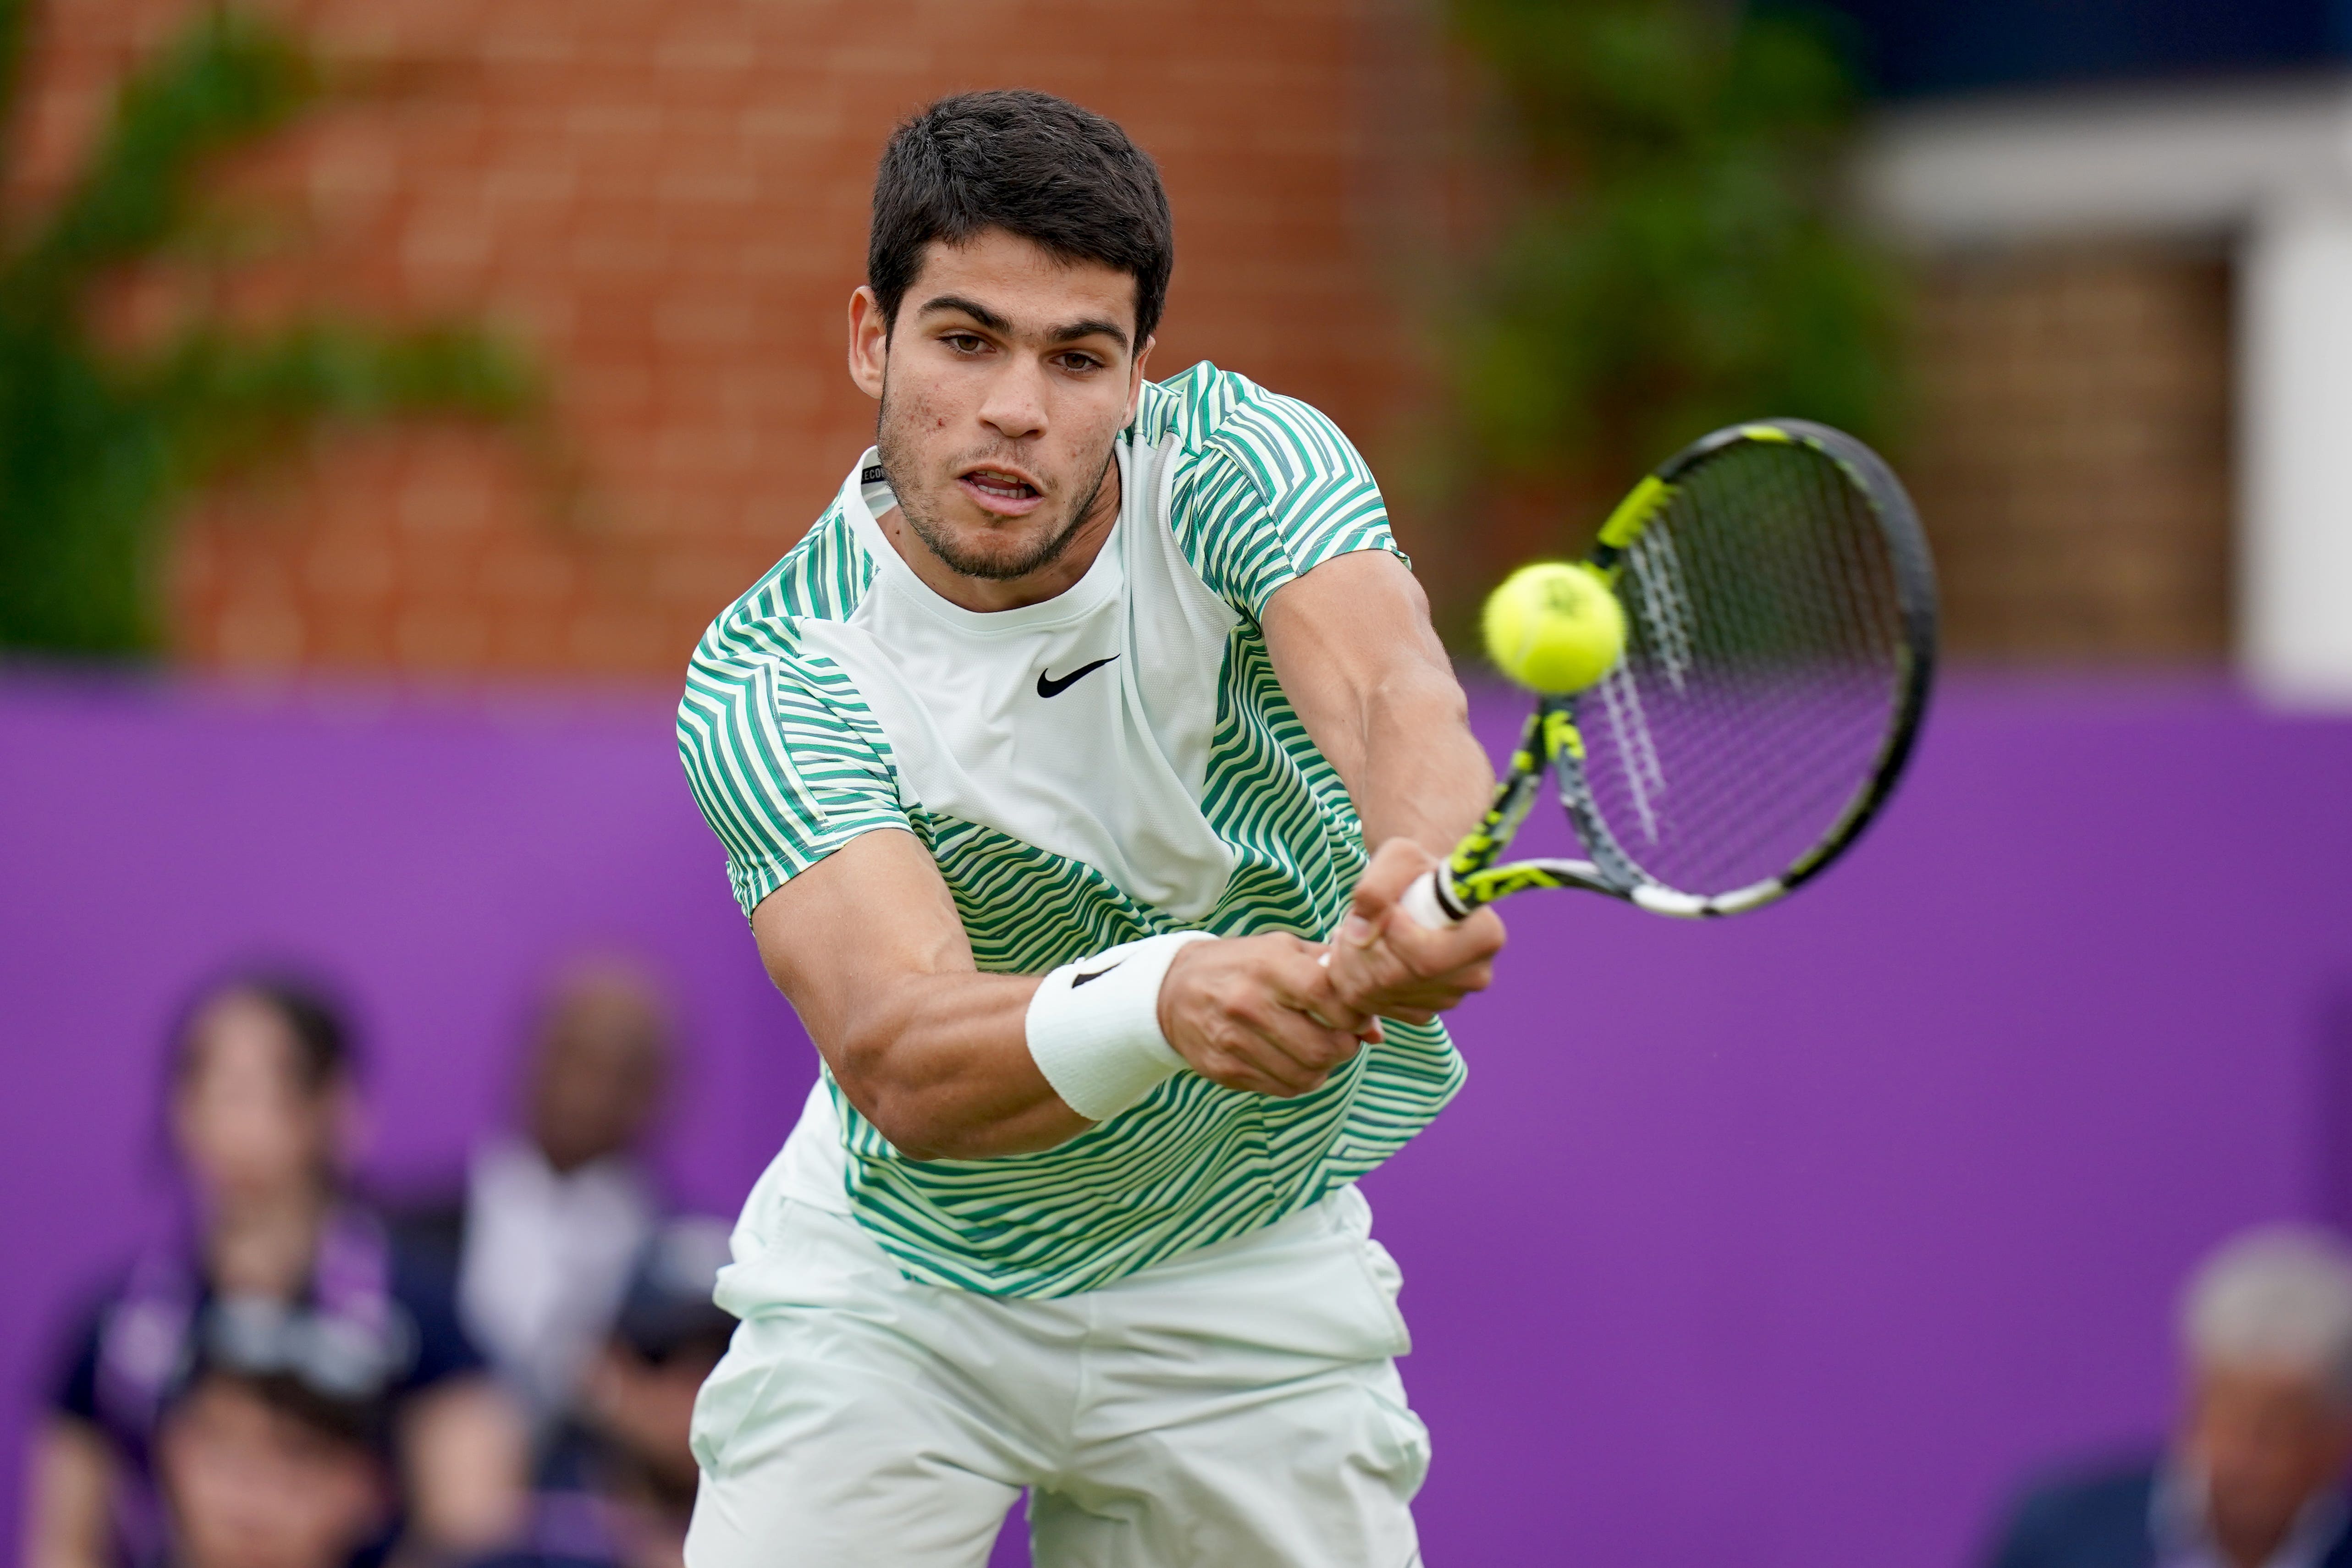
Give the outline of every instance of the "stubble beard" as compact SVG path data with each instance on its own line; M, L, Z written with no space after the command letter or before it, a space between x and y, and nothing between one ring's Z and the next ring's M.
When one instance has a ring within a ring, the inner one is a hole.
M1109 475L1116 452L1106 449L1102 465L1086 493L1062 527L1017 555L982 554L964 549L922 499L890 481L901 516L919 540L948 568L961 576L985 580L1014 580L1039 571L1056 561L1093 515ZM899 439L891 416L891 400L886 378L877 422L877 451L887 481L895 474L912 474L920 470Z

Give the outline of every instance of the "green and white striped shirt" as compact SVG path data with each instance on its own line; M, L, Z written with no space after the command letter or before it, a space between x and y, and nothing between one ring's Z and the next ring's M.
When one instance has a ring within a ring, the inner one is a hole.
M1205 363L1144 391L1136 420L1119 439L1120 518L1085 578L1051 601L986 615L931 594L884 539L873 518L894 503L871 452L803 542L714 622L696 653L679 713L680 751L698 804L726 846L733 888L743 911L854 837L883 829L914 833L938 862L983 971L1034 974L1126 941L1176 929L1328 936L1367 859L1353 806L1278 685L1257 622L1274 591L1318 562L1350 550L1395 549L1377 485L1346 437L1313 409ZM1465 1071L1442 1027L1396 1024L1318 1091L1289 1101L1235 1092L1181 1072L1139 1104L1051 1151L982 1161L914 1161L898 1155L825 1076L824 1092L761 1187L824 1187L915 1280L998 1294L1049 1297L1100 1286L1176 1254L1276 1222L1373 1168L1433 1117L1458 1088Z

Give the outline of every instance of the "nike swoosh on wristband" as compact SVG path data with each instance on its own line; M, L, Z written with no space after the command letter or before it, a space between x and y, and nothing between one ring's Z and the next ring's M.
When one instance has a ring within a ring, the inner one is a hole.
M1072 978L1070 988L1074 989L1110 972L1126 960L1121 959L1098 970L1075 975Z
M1119 655L1114 654L1083 665L1058 680L1051 678L1045 671L1041 670L1037 678L1036 692L1041 698L1052 698L1086 675L1117 659Z

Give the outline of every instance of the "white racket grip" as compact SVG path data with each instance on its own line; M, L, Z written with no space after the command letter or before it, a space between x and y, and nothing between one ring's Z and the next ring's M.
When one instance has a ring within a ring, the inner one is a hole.
M1439 900L1436 883L1437 872L1433 870L1422 874L1410 884L1399 900L1400 906L1419 924L1427 929L1442 930L1459 924L1459 919L1447 912Z

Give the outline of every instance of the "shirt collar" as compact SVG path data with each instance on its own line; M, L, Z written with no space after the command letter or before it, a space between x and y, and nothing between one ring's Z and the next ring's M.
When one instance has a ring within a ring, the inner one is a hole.
M965 632L987 636L1018 635L1083 619L1118 596L1123 584L1122 538L1143 525L1136 520L1148 498L1138 496L1133 466L1133 424L1112 444L1120 482L1119 512L1093 561L1078 580L1055 597L1011 609L979 612L953 603L926 584L883 532L877 517L898 504L880 470L878 448L869 447L845 479L836 504L866 553L874 559L878 579L929 614Z

